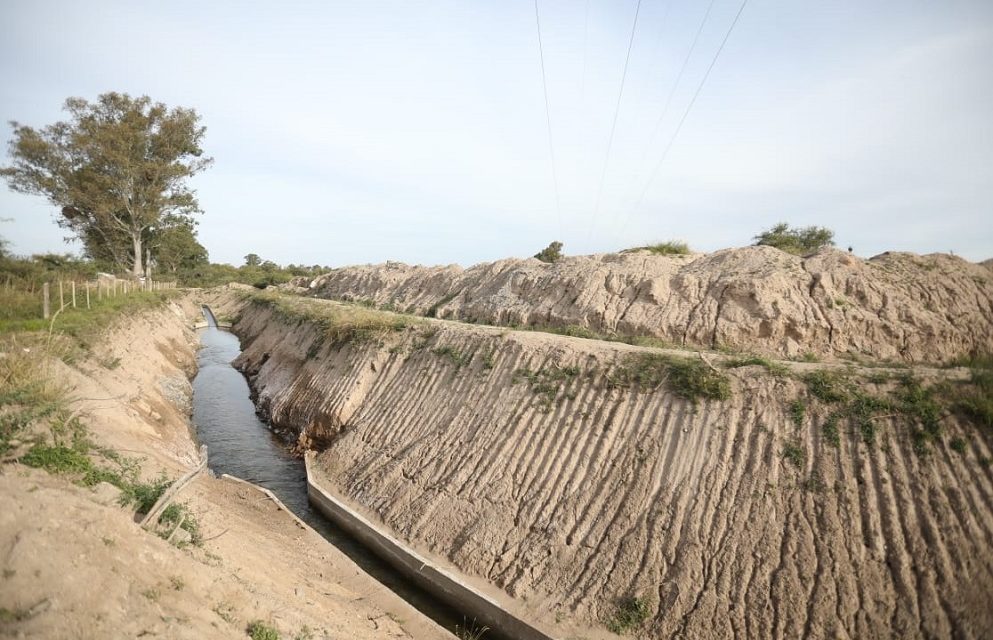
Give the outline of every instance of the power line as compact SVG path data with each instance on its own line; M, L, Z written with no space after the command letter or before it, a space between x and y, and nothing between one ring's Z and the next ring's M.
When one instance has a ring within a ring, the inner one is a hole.
M643 201L645 196L657 177L660 170L682 127L702 90L739 19L749 0L743 0L737 12L711 62L695 91L692 98L678 123L664 150L662 155L651 174L650 178L646 184L632 210L637 210Z
M662 110L650 137L640 164L643 164L651 147L671 106L671 102L684 74L690 60L695 50L699 40L716 0L711 0L699 25L689 50L683 61L676 78L671 86L667 96Z
M546 73L545 69L538 2L538 0L534 0L535 13L539 51L539 55L546 115L547 134L551 166L553 185L555 197L557 218L560 230L562 226L561 208L553 141Z
M606 176L621 103L627 72L641 6L641 0L638 0L637 4L625 60L618 97L611 127L605 159L598 187L593 216L591 220L588 237L592 236L592 233L599 210L602 193Z
M583 61L581 85L581 94L583 103L585 104L587 67L588 37L589 16L590 0L586 0L584 15L584 28L583 51Z

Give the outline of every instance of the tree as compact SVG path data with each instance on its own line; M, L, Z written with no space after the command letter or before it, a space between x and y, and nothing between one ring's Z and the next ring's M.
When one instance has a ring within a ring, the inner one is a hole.
M549 263L553 263L562 258L561 250L563 246L562 242L553 241L544 249L533 256L543 262Z
M163 272L175 273L181 270L191 270L209 262L209 256L207 250L197 241L193 225L188 222L182 222L159 229L150 238L149 243L152 248L152 255L158 270Z
M833 245L833 231L823 227L811 226L804 228L792 228L786 223L779 223L769 230L763 232L753 238L757 245L772 246L792 254L801 255L812 253L825 246Z
M262 263L262 259L258 254L251 253L243 257L245 261L245 266L250 267L258 267Z
M80 98L67 98L64 107L70 117L38 130L12 121L14 136L8 148L14 164L0 169L12 191L45 197L59 209L57 224L72 231L84 245L88 255L129 267L135 276L143 273L143 247L164 221L192 220L193 215L201 212L193 190L187 184L189 178L208 167L213 160L203 155L201 144L205 131L195 110L178 107L171 109L144 96L137 98L114 92L101 95L94 104Z

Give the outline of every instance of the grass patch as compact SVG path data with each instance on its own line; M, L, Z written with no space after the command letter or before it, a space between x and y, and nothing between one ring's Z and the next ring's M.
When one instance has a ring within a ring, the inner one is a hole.
M954 451L961 455L965 455L967 448L967 444L965 440L959 437L954 437L949 442L949 447Z
M532 393L539 397L539 408L544 412L550 411L552 407L567 396L560 395L560 391L568 382L580 374L580 368L572 366L563 367L554 366L534 371L526 368L516 369L511 381L513 385L523 381L527 381L529 389Z
M803 378L811 395L823 402L828 403L842 402L848 399L848 381L845 375L838 371L820 370L806 374Z
M791 419L796 427L802 427L805 419L807 407L806 402L801 399L796 399L790 403L788 409Z
M628 253L640 251L647 251L656 255L686 255L690 253L690 249L687 243L683 241L671 240L650 245L630 248L621 251L621 253Z
M469 365L473 358L472 352L466 353L462 353L450 346L444 346L432 350L432 353L450 362L455 366L457 370Z
M618 602L614 613L606 622L607 629L616 634L623 635L643 625L651 613L648 602L642 598L633 596L622 599Z
M723 366L727 368L738 368L750 366L760 366L766 369L766 371L775 377L784 377L789 374L789 369L787 366L764 357L752 354L741 355L724 361Z
M353 304L331 303L268 292L245 292L241 294L252 302L269 308L278 316L290 322L308 321L319 329L319 337L310 347L308 354L312 358L324 344L333 345L379 343L389 335L416 325L417 321L407 316L368 308Z
M840 436L839 425L842 415L838 412L833 412L827 418L822 427L822 434L825 441L829 444L835 447L840 446Z
M250 622L246 630L251 640L280 640L280 634L276 628L260 620Z
M798 468L802 469L804 467L806 458L806 453L799 441L793 441L784 445L782 456L783 458Z
M727 400L731 394L730 382L726 376L712 369L704 361L673 357L661 354L640 353L627 355L615 369L608 374L608 385L614 388L628 388L644 390L656 389L664 383L675 394L696 403L699 399Z

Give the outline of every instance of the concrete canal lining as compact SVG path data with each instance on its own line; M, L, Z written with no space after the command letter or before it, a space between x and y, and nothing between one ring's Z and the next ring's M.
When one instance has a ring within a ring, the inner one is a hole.
M486 625L500 635L521 640L554 640L552 636L507 610L501 604L470 586L464 579L450 570L442 568L400 542L351 508L320 484L311 470L314 460L314 452L308 451L305 456L308 498L316 509L394 567L429 592L464 613L465 617Z

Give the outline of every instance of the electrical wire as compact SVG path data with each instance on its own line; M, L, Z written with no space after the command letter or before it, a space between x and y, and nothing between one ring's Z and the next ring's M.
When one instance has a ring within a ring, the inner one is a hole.
M535 14L538 40L539 56L540 64L546 115L547 134L553 184L556 206L556 212L560 231L562 226L561 206L554 149L546 73L544 60L538 0L534 0Z
M749 0L743 0L737 12L711 62L696 89L690 101L667 144L660 159L654 168L649 179L631 211L636 211L642 203L648 191L656 179L659 172L695 103L701 92L727 42Z
M679 85L691 58L695 50L716 0L711 0L699 25L693 40L676 77L670 88L662 110L651 135L648 140L648 144L642 157L640 164L644 164L652 144L657 136L663 122L669 111L673 97Z
M591 236L599 213L600 204L607 171L619 113L629 63L638 21L638 17L640 12L641 0L638 0L637 4L622 74L621 82L609 137L605 159L599 182L593 215L591 219L588 235L588 240Z

